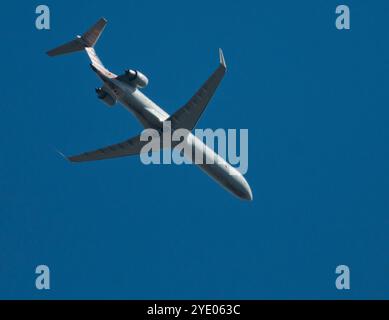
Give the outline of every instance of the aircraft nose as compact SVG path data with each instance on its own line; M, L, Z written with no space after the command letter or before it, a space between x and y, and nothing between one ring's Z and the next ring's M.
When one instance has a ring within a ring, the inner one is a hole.
M241 188L240 197L245 200L251 201L253 200L253 196L252 191L249 185L246 180L245 180L242 175L242 179Z
M250 201L254 200L253 199L253 196L252 191L249 185L247 185L245 189L245 191L243 195L243 199Z

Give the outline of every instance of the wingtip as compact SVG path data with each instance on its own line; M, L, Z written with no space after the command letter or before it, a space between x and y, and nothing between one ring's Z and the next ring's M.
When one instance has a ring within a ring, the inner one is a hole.
M67 157L64 153L57 149L55 149L56 153L58 154L64 159L69 162L71 162L69 157Z
M219 48L219 54L220 64L226 68L226 64L223 52L221 48Z

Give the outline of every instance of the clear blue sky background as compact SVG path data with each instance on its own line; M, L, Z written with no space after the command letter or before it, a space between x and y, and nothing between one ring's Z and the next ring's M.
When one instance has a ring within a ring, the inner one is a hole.
M0 298L251 298L388 298L389 282L389 181L388 127L389 113L389 52L388 21L389 3L385 1L346 1L351 10L351 31L338 31L334 26L336 1L45 1L51 7L51 31L35 30L35 7L42 2L7 2L3 4L0 25L2 45L0 56L2 62L0 132ZM229 68L226 77L199 124L200 128L249 128L249 169L246 177L253 189L254 202L243 202L230 195L194 166L144 166L137 157L76 165L69 164L54 152L55 147L70 154L120 141L138 133L142 127L121 105L109 110L96 98L94 88L101 84L89 67L87 57L82 53L52 59L45 55L45 51L83 32L102 15L110 21L96 48L104 63L117 74L127 68L137 68L151 78L145 93L169 112L173 112L187 100L217 66L217 48L223 47ZM35 266L46 263L51 269L51 290L44 292L35 290ZM337 291L335 287L335 267L341 264L349 265L351 272L351 291Z

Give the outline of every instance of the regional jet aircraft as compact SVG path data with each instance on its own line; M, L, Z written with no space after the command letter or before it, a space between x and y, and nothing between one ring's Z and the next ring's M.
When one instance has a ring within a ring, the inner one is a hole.
M160 132L164 127L164 122L169 121L171 130L181 128L189 131L185 141L195 152L199 152L205 159L218 159L214 162L204 161L197 165L205 172L233 194L242 199L253 200L252 192L249 185L241 173L239 172L199 139L191 133L210 100L215 92L226 71L226 65L222 50L219 51L220 63L218 67L210 77L188 102L171 116L142 93L140 90L148 84L148 78L139 71L127 70L121 75L116 75L105 68L95 51L94 47L106 25L107 19L101 18L97 23L81 36L78 36L73 40L47 52L50 57L85 50L91 61L91 68L103 82L102 87L96 89L97 97L109 106L113 106L116 102L120 103L135 115L135 116L145 128L153 128ZM142 141L140 134L123 142L92 151L68 157L66 158L72 162L81 162L99 160L140 154L147 141ZM193 157L193 152L184 156Z

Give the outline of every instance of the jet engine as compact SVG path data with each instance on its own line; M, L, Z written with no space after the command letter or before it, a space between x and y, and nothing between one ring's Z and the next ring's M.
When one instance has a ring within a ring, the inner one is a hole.
M127 75L129 83L136 86L136 87L143 88L147 86L149 80L148 79L145 75L138 71L134 70L126 70L125 73Z
M98 97L101 100L108 106L111 107L116 103L116 99L113 97L106 91L102 88L96 88L95 90Z

